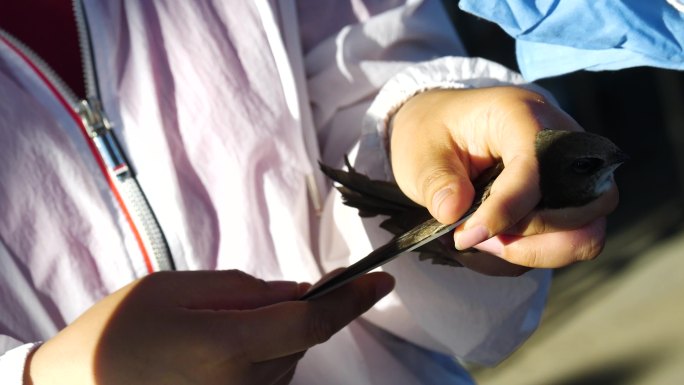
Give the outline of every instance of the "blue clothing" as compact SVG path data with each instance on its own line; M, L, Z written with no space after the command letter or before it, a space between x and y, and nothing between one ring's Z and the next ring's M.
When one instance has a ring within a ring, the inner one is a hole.
M684 70L684 0L576 0L570 1L550 0L461 0L459 6L465 11L499 24L505 31L516 39L516 53L521 72L528 81L584 69L595 71L604 70L615 70L629 67L649 66Z

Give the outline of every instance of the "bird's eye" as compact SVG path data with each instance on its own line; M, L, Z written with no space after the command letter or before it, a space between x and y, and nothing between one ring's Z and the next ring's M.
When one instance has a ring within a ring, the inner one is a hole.
M593 172L599 168L604 162L598 158L588 157L586 158L580 158L573 161L572 165L572 169L575 173L580 174L588 174Z

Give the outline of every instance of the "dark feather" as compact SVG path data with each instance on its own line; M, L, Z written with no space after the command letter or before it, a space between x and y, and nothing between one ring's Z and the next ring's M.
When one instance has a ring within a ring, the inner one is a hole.
M345 157L345 161L348 171L334 169L319 162L322 172L331 179L342 186L337 188L342 193L346 204L357 208L361 207L372 212L372 208L379 210L377 214L384 214L390 211L402 211L422 207L414 202L404 195L395 183L376 180L372 180L365 175L357 172L351 165L347 157Z
M337 183L336 188L341 193L344 204L357 209L361 217L373 217L379 215L388 216L379 226L398 237L402 234L431 218L429 211L424 207L410 200L401 190L396 183L371 179L355 170L345 156L345 161L348 171L335 169L320 163L320 167L324 174ZM459 252L453 247L453 233L449 233L417 249L420 253L420 260L430 260L434 263L455 266L463 266L454 258ZM474 183L476 189L487 191L493 180L501 171L503 167L493 167L484 172ZM482 195L486 197L486 192Z

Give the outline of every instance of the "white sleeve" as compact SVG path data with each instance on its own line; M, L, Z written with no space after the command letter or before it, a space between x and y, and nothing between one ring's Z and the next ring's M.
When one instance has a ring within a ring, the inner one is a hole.
M0 355L0 377L3 385L22 385L25 365L27 359L31 352L38 347L41 343L28 343L16 347L7 351ZM0 336L0 341L10 337Z

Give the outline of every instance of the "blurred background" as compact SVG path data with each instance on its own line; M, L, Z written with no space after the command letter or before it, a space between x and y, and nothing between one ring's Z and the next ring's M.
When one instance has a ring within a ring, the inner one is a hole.
M682 72L642 67L611 72L579 72L536 82L553 93L563 108L587 130L607 136L631 156L631 160L616 171L616 179L620 188L620 206L609 218L607 246L598 259L557 270L542 325L524 346L496 368L471 368L480 385L628 385L668 385L684 383L684 196L684 76ZM495 24L460 11L454 2L445 2L470 55L487 58L517 70L513 40Z

